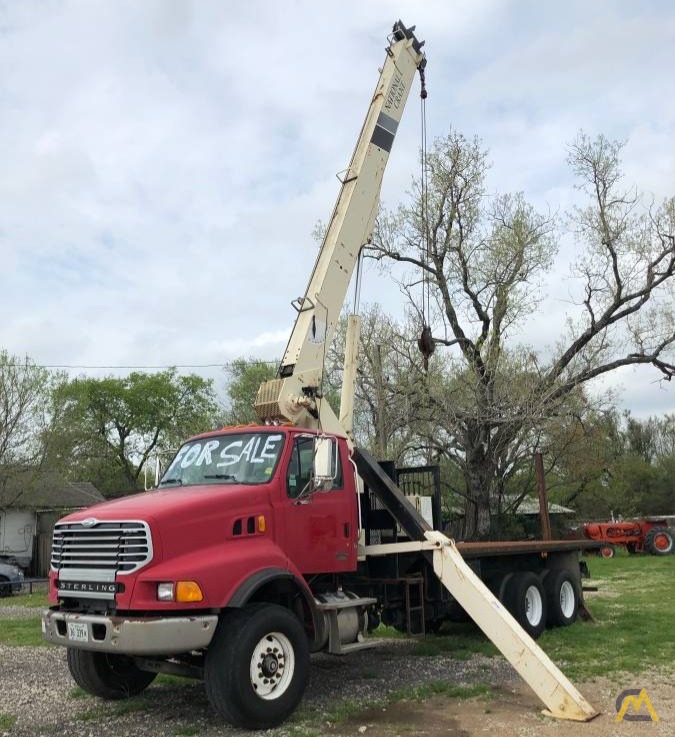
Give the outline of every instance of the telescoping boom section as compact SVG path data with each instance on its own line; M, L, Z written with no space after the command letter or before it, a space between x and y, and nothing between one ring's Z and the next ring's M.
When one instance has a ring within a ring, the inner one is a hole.
M276 379L262 384L254 405L260 419L290 421L295 425L312 428L320 427L327 432L344 433L344 429L327 403L320 401L321 380L326 352L331 343L352 275L362 247L370 240L377 211L383 175L404 109L416 72L424 69L426 60L421 50L423 43L415 38L414 27L408 29L399 21L394 27L378 82L348 168L340 174L341 189L304 296L294 301L297 317Z

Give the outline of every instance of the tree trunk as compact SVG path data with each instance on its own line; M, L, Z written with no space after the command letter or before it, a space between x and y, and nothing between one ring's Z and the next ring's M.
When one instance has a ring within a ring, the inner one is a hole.
M490 483L492 476L491 470L486 460L483 442L473 442L470 447L464 471L465 482L467 495L464 506L464 523L463 536L465 540L475 540L488 539L491 531L490 498Z

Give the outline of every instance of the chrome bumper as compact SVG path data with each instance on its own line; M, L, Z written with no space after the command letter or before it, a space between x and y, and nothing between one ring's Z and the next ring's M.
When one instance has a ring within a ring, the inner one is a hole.
M171 655L206 648L213 637L219 617L212 615L168 618L153 617L116 617L101 615L89 615L47 610L42 615L42 628L44 639L53 644L88 650L131 655ZM86 629L86 639L73 640L69 636L69 623L88 626L78 628L80 636Z

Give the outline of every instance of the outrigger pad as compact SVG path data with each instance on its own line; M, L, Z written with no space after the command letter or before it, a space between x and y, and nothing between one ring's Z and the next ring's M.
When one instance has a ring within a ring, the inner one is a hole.
M401 491L372 456L367 451L354 447L353 458L360 476L402 528L411 540L420 541L426 540L424 533L432 529L427 522L405 497Z

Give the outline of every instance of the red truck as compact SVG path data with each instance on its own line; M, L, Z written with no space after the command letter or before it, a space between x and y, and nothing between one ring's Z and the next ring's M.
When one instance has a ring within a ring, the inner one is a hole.
M556 717L586 720L597 714L533 641L545 627L571 624L582 605L580 550L597 545L589 541L456 544L441 534L439 468L385 469L351 441L351 420L358 349L358 317L350 316L339 420L321 396L323 364L361 248L372 230L383 173L415 72L425 70L421 42L399 21L394 27L379 80L304 298L293 301L298 315L276 379L261 385L255 405L260 425L228 428L188 439L152 491L107 502L64 518L55 526L50 577L51 607L42 618L45 639L66 647L70 673L83 690L103 698L119 700L142 692L160 671L203 679L211 705L228 721L247 728L265 728L281 723L299 703L307 681L310 653L321 650L340 655L374 645L367 636L381 621L409 633L424 633L463 609L490 637Z
M47 640L68 647L68 665L75 682L89 693L111 700L140 694L160 671L203 679L211 705L225 718L240 726L262 728L279 723L297 706L306 685L310 652L325 650L338 655L372 645L365 636L382 621L410 634L432 630L462 609L435 575L427 553L405 550L406 543L439 522L440 488L435 484L414 483L415 498L429 499L432 526L393 485L365 451L350 451L345 437L337 438L333 480L316 488L312 481L316 432L300 428L261 426L229 429L199 436L183 445L156 490L107 502L67 516L55 526L49 594L55 605L43 617ZM545 627L572 624L582 603L579 551L585 547L582 541L459 543L458 548L474 570L531 636L537 637ZM403 490L413 479L438 478L438 468L400 469L395 477ZM359 494L356 467L369 486ZM382 556L376 548L388 545L393 551Z

